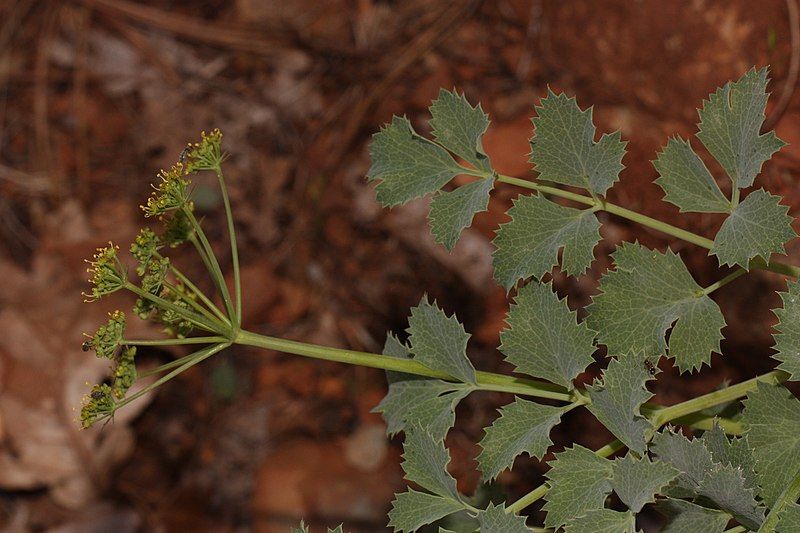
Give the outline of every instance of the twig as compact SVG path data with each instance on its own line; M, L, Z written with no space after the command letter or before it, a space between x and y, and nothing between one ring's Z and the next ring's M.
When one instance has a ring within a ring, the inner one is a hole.
M795 91L800 71L800 15L798 8L797 0L786 0L789 17L789 22L791 38L791 51L789 71L779 100L775 107L763 124L761 131L766 132L772 130L780 120L787 109L793 95Z

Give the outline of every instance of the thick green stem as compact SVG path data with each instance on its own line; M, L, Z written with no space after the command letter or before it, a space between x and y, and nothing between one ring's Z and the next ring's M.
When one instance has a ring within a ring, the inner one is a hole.
M240 331L233 341L238 344L253 346L324 360L382 369L453 381L459 381L447 374L433 370L411 359L404 359L383 355L321 346L260 335L246 331ZM480 371L476 372L477 390L504 392L571 402L579 398L562 387L549 383Z
M788 487L784 491L772 507L768 515L757 533L773 533L780 519L780 512L785 506L790 505L797 501L800 496L800 473L798 473Z
M218 261L208 240L202 228L191 210L184 208L184 212L189 220L194 230L196 236L199 240L207 258L207 266L210 266L209 271L222 297L228 314L232 321L235 313L228 287Z
M218 165L215 170L218 178L225 208L228 231L231 253L234 280L235 302L236 307L235 314L236 327L241 326L241 315L242 313L240 271L237 242L234 225L233 217L228 194L221 168Z

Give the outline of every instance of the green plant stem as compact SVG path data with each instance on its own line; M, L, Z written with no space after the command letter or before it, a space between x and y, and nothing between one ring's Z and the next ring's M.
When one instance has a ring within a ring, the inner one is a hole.
M217 336L208 336L206 337L171 338L169 339L144 339L140 340L136 339L124 339L119 343L122 345L149 346L163 346L182 345L205 344L219 343L227 341L227 337Z
M778 384L788 379L788 374L779 370L775 370L729 387L706 394L657 411L651 416L651 421L656 428L666 423L703 410L741 398L751 391L756 389L759 382Z
M170 302L152 294L129 282L125 282L124 287L142 298L147 299L155 303L162 308L169 309L173 311L180 316L191 322L200 328L213 333L222 333L226 328L219 322L215 323L207 322L206 318L198 315L184 308L177 306Z
M411 359L404 359L383 355L321 346L261 335L241 330L233 340L237 344L260 347L277 351L324 360L382 369L453 381L459 381L445 373L433 370ZM539 381L485 372L476 371L477 390L504 392L558 400L570 403L579 399L576 395L557 385Z
M189 220L200 243L205 252L208 262L209 272L222 297L227 312L232 321L235 313L228 287L218 261L208 240L202 228L191 210L184 208L184 212Z
M716 282L703 289L700 294L703 295L708 295L731 282L743 275L747 273L747 270L739 268Z
M132 402L151 391L167 382L190 368L231 345L231 342L224 342L197 351L190 355L183 364L171 372L162 377L130 396L122 400L115 405L115 410L120 408Z
M539 184L528 180L498 174L497 181L564 198L606 211L642 225L704 248L709 249L713 248L714 241L677 227L603 200L596 202L593 198L554 187ZM751 263L751 267L766 270L793 277L800 277L800 267L772 261L766 262L756 257ZM487 173L472 171L468 174L484 177L490 177Z
M800 496L800 473L798 473L788 487L784 491L772 507L768 515L758 531L758 533L773 533L780 518L780 512L784 507L797 501Z
M226 215L227 224L231 253L234 281L235 303L235 314L236 330L241 326L241 316L242 312L240 272L237 241L235 231L233 217L228 193L221 167L218 165L215 170L219 183L222 194Z
M229 325L231 324L228 318L205 294L202 290L201 290L184 274L173 264L170 261L170 270L177 279L181 281L184 285L197 295L204 304L222 321ZM160 259L163 257L157 253L155 255ZM200 252L199 244L195 244Z

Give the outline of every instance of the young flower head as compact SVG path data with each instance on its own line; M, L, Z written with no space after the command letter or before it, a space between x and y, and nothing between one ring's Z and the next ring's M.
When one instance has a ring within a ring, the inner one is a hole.
M190 182L185 177L187 173L187 167L182 163L178 162L168 170L161 170L158 175L161 181L157 185L153 185L154 191L148 199L146 205L141 206L144 212L146 217L158 216L182 207L189 201L189 196L188 187Z
M113 415L116 409L116 403L112 395L112 390L110 386L106 384L94 385L90 393L84 397L84 401L80 416L81 427L85 429L90 427L99 419L105 418Z
M148 228L142 228L129 249L131 253L138 263L136 271L139 276L144 276L148 264L159 247L159 240L155 233Z
M102 358L115 359L124 334L126 318L125 314L121 311L117 310L109 314L109 319L107 323L100 326L85 345L95 350L96 356Z
M152 258L144 268L144 274L141 279L141 288L145 291L155 296L159 296L161 294L170 263L168 258L165 257L161 258ZM134 313L142 319L147 319L152 311L156 307L156 303L146 298L141 298L137 300L134 309Z
M221 151L222 133L217 127L211 133L201 132L201 141L197 143L191 143L187 146L188 150L185 154L187 162L187 172L192 173L202 170L213 170L218 169L227 156Z
M177 210L168 215L162 216L161 219L164 224L164 231L161 239L163 243L173 248L191 239L194 233L194 229L185 211L183 210ZM194 204L190 200L185 207L186 211L191 212L194 210Z
M158 309L155 315L156 319L165 326L165 332L180 338L184 338L190 334L195 325L173 310L169 309ZM191 311L192 307L187 303L186 299L196 301L197 297L195 293L189 290L181 283L177 283L174 288L166 288L161 297L179 307Z
M114 373L114 379L112 387L112 391L115 398L119 400L123 399L128 389L132 386L135 381L137 376L135 364L136 346L125 346L121 353L116 367Z
M86 261L90 266L87 270L92 287L89 293L83 293L87 301L94 301L105 295L110 294L122 288L126 281L126 276L125 271L117 255L119 248L110 242L108 247L99 248L91 260Z

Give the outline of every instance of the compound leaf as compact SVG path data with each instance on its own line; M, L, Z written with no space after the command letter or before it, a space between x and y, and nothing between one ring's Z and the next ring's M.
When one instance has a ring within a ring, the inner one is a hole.
M783 308L772 310L780 322L774 328L779 332L774 336L776 343L775 348L778 352L771 357L782 362L777 368L790 374L789 380L800 382L800 281L788 281L787 292L779 293L783 303Z
M678 497L692 496L697 493L699 485L705 474L715 466L711 453L700 439L689 440L685 436L670 429L655 433L650 449L660 460L670 465L680 472L679 476L674 480L670 491L671 495Z
M602 509L606 498L611 490L611 481L613 470L613 462L597 456L594 452L579 445L575 445L557 454L555 460L551 462L551 469L546 473L551 489L543 496L547 501L542 510L546 511L545 527L559 528L573 518L581 516L592 510Z
M396 494L389 515L389 526L398 532L410 532L415 531L421 527L463 509L463 505L459 501L409 489L405 492Z
M460 502L456 486L456 480L447 472L447 466L450 460L450 456L444 445L443 440L433 438L428 431L418 426L408 426L405 433L404 452L403 456L404 460L402 466L406 474L406 479L413 482L437 495Z
M711 94L699 112L700 120L698 137L723 168L731 179L734 187L743 188L751 186L762 165L766 161L785 144L772 131L760 135L760 130L765 118L765 110L768 96L766 92L767 78L767 68L758 70L752 69L735 82L729 82L715 92Z
M480 179L480 180L463 185L452 191L440 191L434 195L430 205L429 222L432 234L435 240L450 250L455 246L463 230L471 224L475 214L486 210L489 202L489 194L493 187L495 181L491 179Z
M515 365L519 371L534 377L542 378L570 389L573 389L572 380L592 363L594 333L583 323L578 324L576 313L570 311L564 300L560 301L549 284L531 283L519 290L508 314L507 321L509 328L501 332L501 343L500 350L509 362Z
M450 154L442 147L418 135L407 118L394 116L390 124L386 125L374 135L370 148L372 164L367 174L368 179L381 181L376 187L377 199L385 207L393 207L437 190L463 171Z
M620 359L612 358L603 374L603 379L586 388L592 401L587 407L601 423L629 448L640 454L645 453L646 443L645 434L653 425L640 414L640 406L653 395L645 387L646 382L652 377L644 363L644 359L631 354Z
M493 243L496 247L493 258L495 280L508 290L519 280L531 276L539 278L558 264L558 251L563 247L562 270L570 275L580 275L589 267L594 258L593 249L600 239L600 223L590 209L577 209L559 205L539 195L524 195L517 198L508 212L511 221L500 226Z
M758 486L751 449L746 437L741 437L730 440L716 420L711 430L705 432L701 438L704 445L711 453L714 462L732 466L741 469L745 480L745 488L754 489Z
M752 489L745 488L745 481L742 470L729 465L717 465L704 475L698 487L698 494L711 500L718 506L729 513L741 524L756 531L764 520L764 508L757 503Z
M710 253L716 255L720 265L738 265L747 269L751 258L760 257L767 261L772 253L785 253L784 245L797 235L791 225L792 219L788 214L788 206L780 204L781 197L769 193L763 189L759 189L749 194L733 211L726 219L715 237Z
M490 503L488 507L478 515L481 533L529 533L532 531L525 525L525 518L515 514L506 513L506 509L504 504L496 505Z
M612 254L618 268L602 277L600 285L603 294L593 297L593 302L589 307L588 326L599 333L597 339L608 347L609 353L622 354L643 352L649 356L665 354L667 350L666 332L674 322L669 342L669 356L674 358L681 372L698 369L705 363L709 363L711 352L720 352L721 328L726 324L718 306L707 296L702 294L702 288L694 281L679 256L670 251L663 253L648 249L638 244L625 243Z
M542 180L581 187L602 195L616 182L623 167L622 160L625 153L626 142L621 141L619 132L603 135L598 142L594 141L595 127L592 121L592 108L582 111L574 98L570 98L562 93L557 95L548 89L548 96L540 100L540 105L536 107L537 116L532 119L536 131L531 141L531 154L530 159Z
M466 352L467 341L470 337L454 315L449 317L434 303L428 301L427 296L423 296L418 306L412 309L409 321L409 338L410 348L415 360L433 370L438 370L467 383L476 384L475 369L467 357Z
M564 529L565 533L635 533L635 515L629 511L621 512L603 508L590 511L583 516L575 518L569 521Z
M783 386L770 385L760 382L757 389L749 393L744 403L745 407L742 418L742 422L746 428L748 441L751 446L760 488L760 494L767 506L772 507L784 490L800 471L800 402Z
M678 476L679 472L668 464L660 461L653 462L646 456L642 459L637 459L628 453L624 458L615 461L612 484L612 488L633 513L638 513L646 503L655 501L654 496L660 493L662 488Z
M668 521L662 529L662 533L723 533L731 517L727 513L715 509L711 509L683 500L670 498L659 503L656 508L667 517Z
M491 171L491 165L488 158L483 149L481 139L489 125L488 115L483 112L480 105L471 106L464 95L441 89L438 97L430 106L432 134L439 144L465 160L480 170Z
M694 151L688 141L676 137L670 139L653 163L660 176L655 182L665 191L665 200L677 206L681 212L726 213L730 211L732 205L725 197L711 174L701 159Z
M436 439L443 439L449 429L455 424L455 406L471 391L466 386L438 380L416 379L391 383L387 394L373 412L381 413L387 424L387 434L391 436L403 430L409 424L414 424L424 428Z
M524 452L538 459L542 458L552 443L549 437L550 430L559 423L564 408L549 406L518 398L514 402L501 408L500 415L487 430L480 444L482 450L477 459L485 480L493 480L503 470L512 466L516 457Z

